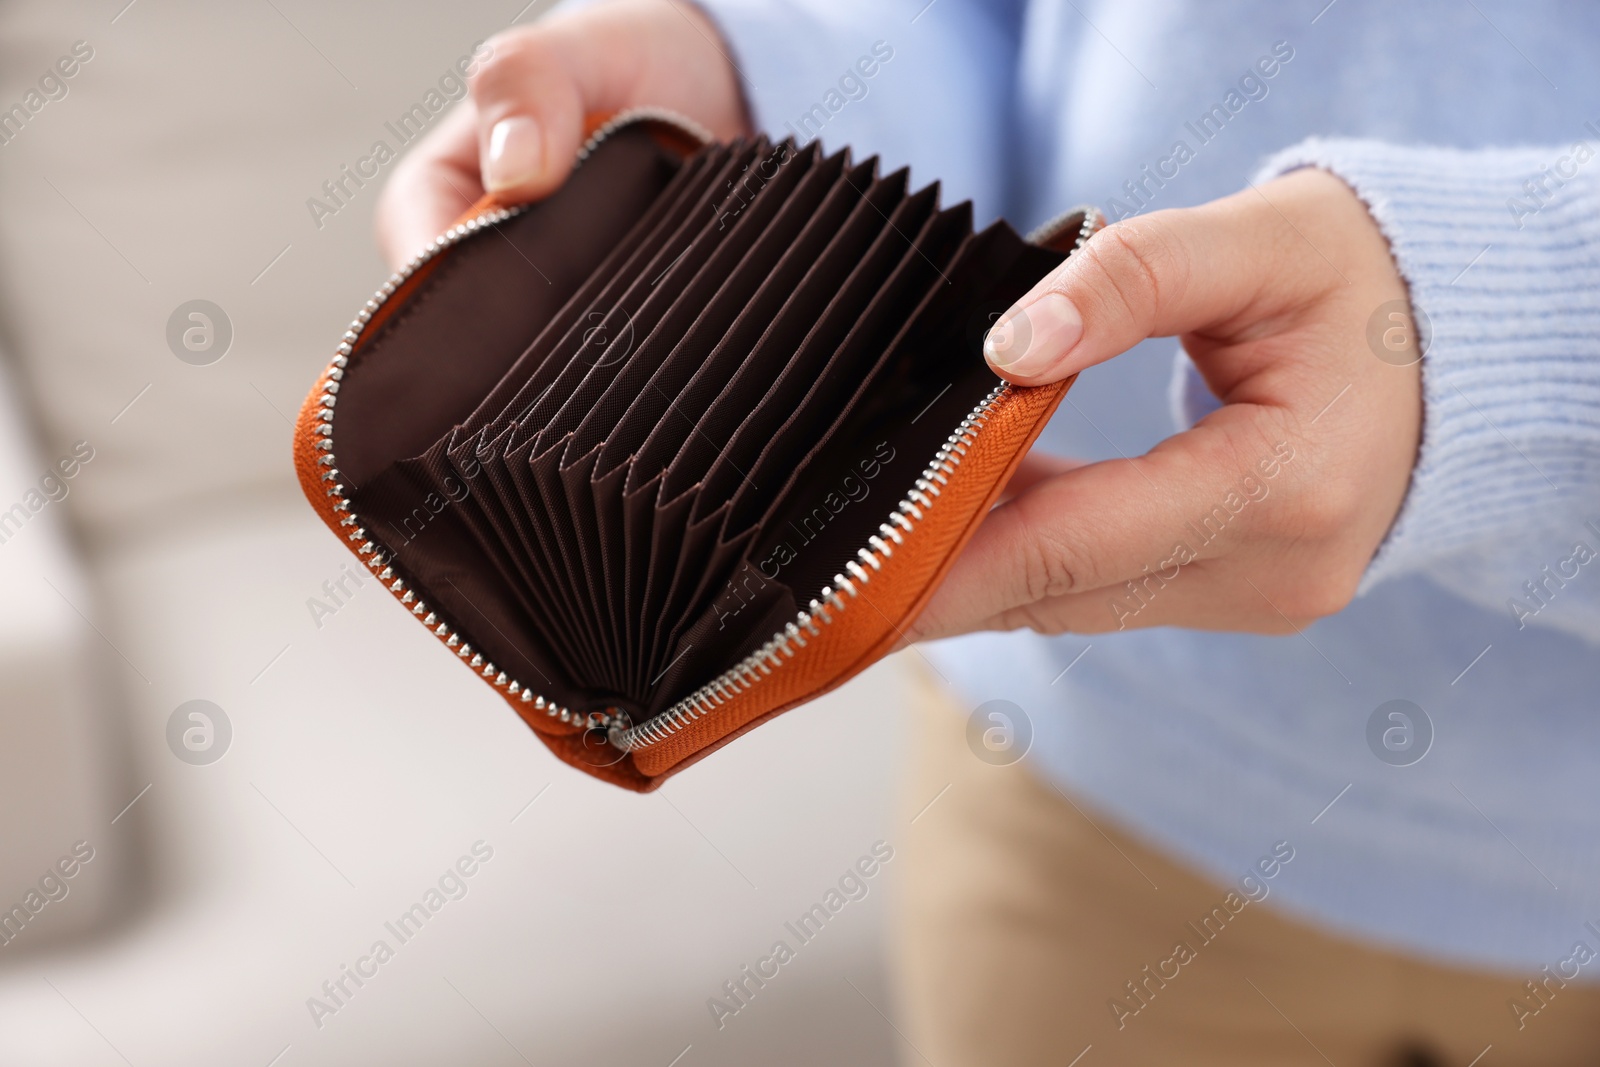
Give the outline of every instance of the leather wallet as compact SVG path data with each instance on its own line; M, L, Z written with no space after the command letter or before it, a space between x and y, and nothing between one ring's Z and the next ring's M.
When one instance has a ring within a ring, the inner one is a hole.
M1002 221L974 233L970 203L941 209L936 185L912 191L905 169L883 177L875 160L760 138L720 143L673 113L642 109L596 123L565 185L540 203L506 207L486 198L391 278L360 311L300 411L293 449L300 482L319 516L439 642L503 698L562 760L623 787L644 791L763 721L838 686L896 646L1071 384L1020 388L996 378L981 356L983 338L1000 313L1088 238L1100 221L1093 208L1070 212L1024 240Z

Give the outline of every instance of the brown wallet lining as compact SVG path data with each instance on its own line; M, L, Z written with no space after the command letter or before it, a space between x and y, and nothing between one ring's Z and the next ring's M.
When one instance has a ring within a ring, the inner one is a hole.
M1061 253L1027 244L1002 223L974 235L968 205L938 210L936 187L910 192L904 170L882 178L875 163L764 140L708 146L686 156L634 124L605 137L558 193L459 245L354 354L339 389L336 443L344 492L433 610L503 670L572 710L621 709L635 723L660 713L779 632L871 539L954 429L999 384L979 355L982 335L997 314L1063 258Z

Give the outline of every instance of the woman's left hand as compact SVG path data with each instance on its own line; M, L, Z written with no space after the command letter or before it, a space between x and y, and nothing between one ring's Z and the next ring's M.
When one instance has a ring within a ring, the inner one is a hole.
M1422 410L1420 362L1406 291L1383 236L1352 189L1326 171L1306 169L1197 208L1158 212L1110 225L1014 306L990 333L984 352L997 372L1020 385L1046 384L1114 357L1148 337L1177 336L1223 407L1140 456L1066 468L1031 459L1015 495L992 511L909 636L924 640L978 630L1103 631L1162 625L1281 634L1344 608L1401 506L1419 445ZM1382 344L1368 342L1371 322Z

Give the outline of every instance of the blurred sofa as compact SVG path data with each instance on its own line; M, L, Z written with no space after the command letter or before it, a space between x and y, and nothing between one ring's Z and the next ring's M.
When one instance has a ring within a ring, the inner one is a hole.
M38 915L0 949L0 1063L53 1064L661 1064L892 1062L898 1054L880 944L895 866L732 1018L707 1006L860 856L906 829L890 797L907 682L893 661L827 700L762 729L646 798L602 786L556 763L511 714L387 598L359 589L330 616L307 605L349 559L300 501L289 465L289 419L349 318L385 276L369 235L375 182L328 214L307 206L463 53L504 26L517 5L138 2L0 2L0 108L23 107L0 143L0 339L15 394L0 422L0 515L84 441L94 455L0 552L0 905L48 883ZM168 339L174 311L198 299L220 308L231 340L217 358L184 358ZM379 967L372 946L465 855L475 873ZM82 841L94 850L67 880L56 865Z

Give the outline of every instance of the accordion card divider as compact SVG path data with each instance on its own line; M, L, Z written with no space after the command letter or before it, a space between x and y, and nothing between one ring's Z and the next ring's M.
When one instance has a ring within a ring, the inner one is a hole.
M851 381L837 369L869 358L874 360L859 381L865 384L882 365L885 357L905 328L905 304L920 307L936 290L944 272L964 244L970 227L970 215L963 205L933 217L925 231L926 243L918 243L904 256L899 268L854 324L785 423L767 439L750 467L754 477L765 481L779 471L795 471L818 442L813 429L849 403ZM734 498L736 528L760 525L771 522L771 508L753 494L745 492L748 482Z
M873 324L882 322L896 295L913 283L916 271L927 269L927 256L941 254L937 236L952 220L935 212L936 187L930 187L905 201L909 205L921 204L921 224L907 227L896 225L879 246L868 253L803 340L786 371L774 379L762 397L730 437L704 477L708 495L731 500L730 529L752 525L759 515L741 524L737 490L749 483L765 450L788 438L823 381L834 381L832 370L874 334ZM781 423L767 412L782 413Z
M619 274L615 284L602 293L602 320L597 325L585 316L560 341L558 346L495 420L493 427L511 426L512 436L504 447L514 447L531 432L537 433L571 392L571 381L578 381L596 364L608 361L603 347L594 344L596 337L611 338L625 325L614 317L620 314L636 334L649 328L667 310L667 295L678 282L669 278L673 270L694 269L708 246L694 241L702 235L691 205L686 204L683 215L673 214L676 223L667 241L643 270ZM731 153L722 173L712 175L713 184L730 172L736 173L756 157L755 146ZM622 294L613 301L611 294L620 285Z
M524 351L466 420L452 430L449 449L484 448L488 440L501 434L536 397L529 392L537 386L539 373L548 367L562 344L575 344L585 331L604 327L604 323L589 321L584 313L596 306L615 306L621 285L630 284L656 256L708 194L729 159L729 149L717 145L715 151L697 156L685 163L627 236Z
M673 293L670 307L660 323L632 351L600 395L588 424L603 435L602 469L607 472L628 461L688 377L682 371L687 355L674 362L673 352L707 351L747 301L784 248L788 246L844 168L843 153L808 165L806 152L778 170L778 176L761 189L731 226L705 229L706 238L725 232L715 250L682 289ZM627 482L627 492L636 489L644 479L636 467Z
M652 496L659 492L658 480L647 467L642 477L638 453L653 428L670 428L679 438L696 431L697 411L685 408L686 382L716 360L718 349L748 320L745 314L773 289L773 272L814 234L826 240L827 203L840 203L840 174L847 161L836 156L804 173L787 199L780 181L769 183L716 252L676 300L667 317L684 326L681 333L668 332L665 319L635 351L629 353L593 407L586 426L626 401L621 418L603 420L611 425L602 437L596 433L592 449L611 449L620 441L631 470L623 492L632 495L650 484ZM703 531L684 529L688 506L659 500L653 516L655 560L648 568L642 613L645 618L671 618L681 607L681 573L685 568L704 570L712 546ZM656 674L661 626L656 626L640 667L652 675ZM585 486L572 478L567 505L570 514L592 505L576 498ZM564 464L584 452L579 439L568 436ZM843 180L860 183L866 170L859 168ZM637 367L646 378L642 386L629 381Z
M579 573L565 557L572 549L572 536L554 527L549 509L541 506L530 510L524 505L497 507L497 501L485 500L482 506L493 516L502 541L513 553L520 552L536 558L562 557L562 566L551 568L545 587L556 586L562 612L572 630L582 634L591 676L605 676L603 661L596 658L594 650L602 646L594 629L593 603L587 611L571 577ZM531 491L525 479L525 463L506 464L503 457L514 456L516 461L525 460L525 452L514 451L516 443L510 420L520 415L519 408L532 409L522 394L532 388L560 397L560 372L576 366L581 373L582 363L559 362L562 348L576 352L593 332L592 316L566 316L575 321L558 341L556 350L535 366L533 379L512 400L509 407L491 421L479 414L480 421L490 421L485 437L497 424L506 427L506 433L492 438L466 463L483 466L490 476L488 488L507 501L524 501ZM690 203L670 204L671 185L661 198L669 203L667 215L654 229L677 222L673 229L681 229ZM647 247L659 239L659 231L646 234ZM683 192L692 196L701 184L696 181ZM576 305L589 294L580 291L571 303ZM517 521L524 514L532 514L531 524ZM555 372L553 380L541 386L541 380L553 377L546 370ZM514 367L508 377L512 382L517 371L524 368ZM639 226L645 227L652 221L648 214ZM624 269L640 258L633 255ZM486 414L487 404L479 409Z
M788 295L776 314L756 301L748 309L770 324L732 375L706 374L721 368L704 365L696 378L728 377L726 400L743 407L745 420L769 437L782 414L749 394L764 370L776 388L789 377L797 338L803 341L807 331L784 320L787 314L805 315L813 322L841 287L840 278L861 282L849 269L850 262L859 262L864 249L881 231L904 192L904 171L873 185L864 195L856 198L848 220L836 226L833 219L824 219L831 236L820 256L804 247L801 262L813 265L807 282L795 287L791 278L775 272L766 287ZM718 584L731 584L711 576L726 574L726 554L731 545L742 549L754 530L740 531L729 538L726 521L731 511L731 492L714 495L703 466L681 474L684 488L674 491L671 465L661 491L664 499L674 499L681 493L696 493L695 510L688 518L706 532L706 552L717 552L723 557L702 568L694 554L680 553L674 582L679 583L680 600L668 603L665 617L674 621L658 629L653 661L684 662L686 677L703 676L703 665L690 657L694 649L713 647L702 632L691 641L684 636L715 617L718 630L727 624L726 609L717 610ZM696 420L697 430L677 449L679 462L688 467L682 455L690 449L690 441L704 443L711 460L728 454L731 436L741 425L708 417L702 406L689 405L684 413ZM794 616L794 597L760 583L766 594L751 615ZM633 462L655 470L660 462L650 455L649 442ZM761 480L740 474L755 489L761 489ZM829 292L819 294L820 282L828 282ZM752 371L741 383L739 370ZM737 396L739 383L744 386L745 396ZM741 597L736 603L741 611L745 608Z
M669 497L701 485L691 522L705 517L713 501L719 507L732 502L732 493L746 475L737 465L736 446L742 434L770 433L783 416L774 417L774 398L794 394L795 388L821 369L814 356L827 337L842 339L847 320L855 318L872 292L879 289L905 248L907 240L895 232L896 220L916 233L921 222L915 199L903 199L865 250L845 239L831 245L800 283L753 348L750 357L730 375L705 410L702 432L690 435L667 464L664 491ZM831 279L841 273L847 279L834 290ZM763 373L773 365L783 368L774 376ZM720 478L713 473L719 469L728 472Z
M767 203L752 206L734 225L745 232L729 236L687 282L687 292L674 294L671 277L660 289L673 300L666 322L658 323L642 344L627 354L611 383L604 383L602 367L589 369L584 385L599 379L607 390L593 410L604 411L607 397L636 394L650 399L664 395L671 404L676 398L666 391L678 383L663 381L662 368L671 366L672 354L664 361L651 358L653 349L669 349L682 362L682 353L696 338L703 344L715 336L715 325L708 330L706 322L735 309L744 301L742 294L729 295L725 275L742 271L748 277L758 277L764 264L750 266L751 257L771 258L782 251L793 231L807 222L807 208L828 189L815 180L806 200L785 202L778 198L786 189L776 181L761 191ZM651 522L655 536L649 539L658 562L644 567L646 578L641 611L646 619L659 613L672 590L664 584L665 554L682 551L684 531L661 529L666 521L682 525L675 513L658 511ZM802 167L793 167L789 173L803 182L806 178L836 178L843 159L830 160L822 171L801 172L807 156L802 156ZM637 366L652 373L643 388L626 382ZM580 514L586 505L568 493L567 514ZM626 431L627 412L621 425L596 443L606 443ZM648 653L635 672L652 673ZM570 434L558 439L567 443L567 457L575 451ZM765 228L766 215L779 214L779 223ZM579 491L579 481L567 481L568 490ZM698 298L700 292L712 294L709 301ZM678 327L683 333L669 332L668 325ZM587 540L579 535L579 547ZM640 494L639 486L630 495Z
M646 342L651 331L671 303L688 283L687 272L697 267L711 246L709 241L695 251L701 255L692 257L685 238L680 252L677 243L667 248L654 264L640 275L638 282L642 292L654 291L657 303L641 311L634 311L638 304L621 303L622 320L608 320L606 364L610 365L632 354ZM614 399L603 405L597 405L577 430L577 438L583 450L606 441L605 428L615 422L626 402ZM721 204L716 198L708 196L698 207L698 217L689 217L684 224L685 231L704 237L699 228L704 222L707 206L714 210ZM600 471L603 477L618 468L621 464L608 462L602 457ZM720 232L709 237L712 243L722 236ZM729 179L720 186L724 192L733 179Z
M744 257L687 334L660 365L605 443L630 455L630 485L656 485L656 528L672 540L660 566L653 569L652 596L645 606L646 617L682 621L702 595L710 576L725 572L726 546L720 542L716 523L690 524L692 501L672 492L665 479L666 464L689 437L704 439L716 429L706 425L703 415L719 379L724 386L750 359L761 329L794 293L797 275L839 236L846 217L867 198L882 198L878 183L865 185L873 168L868 164L847 169L817 205L801 201L804 224L797 234L794 221L782 226L781 215ZM654 626L643 661L652 674L680 661L672 643L677 625ZM675 526L669 533L661 529L667 521Z
M752 291L748 283L728 295L732 321L711 324L711 344L682 342L660 367L641 396L653 402L633 405L624 422L633 424L633 434L621 425L606 443L609 450L628 454L638 481L665 472L688 440L717 442L725 439L722 429L706 418L710 407L723 389L736 387L740 371L758 357L759 342L769 337L780 313L816 295L816 286L805 287L805 266L818 264L836 246L848 243L866 227L881 227L881 217L866 218L869 198L883 199L884 184L875 182L862 191L852 188L847 178L836 187L776 262L741 263L735 273L759 282ZM675 487L675 479L667 478L661 487L666 500L694 486ZM671 394L670 410L657 413L662 398ZM776 359L771 364L782 374L787 361ZM685 420L692 422L693 433L683 434Z
M865 196L858 198L848 218L832 231L821 250L798 241L706 361L695 372L675 408L696 421L697 430L676 444L664 421L653 430L633 461L636 466L665 471L662 493L668 499L701 485L708 468L743 421L755 415L767 386L788 376L810 325L816 323L845 288L862 281L851 272L888 230L890 211L898 212L904 201L905 170L874 184ZM779 367L770 384L764 372Z
M593 508L592 499L581 499L583 480L563 473L562 458L570 455L575 414L604 403L602 398L618 379L626 378L651 350L651 345L665 348L679 342L673 328L692 328L700 319L689 322L684 312L694 306L678 293L663 318L640 346L614 367L604 358L574 360L573 366L586 366L571 397L554 396L551 406L559 405L553 419L540 430L531 461L534 489L553 521L555 539L565 564L565 574L584 578L594 618L615 616L595 579L596 564L589 547L595 540L567 520ZM752 237L772 243L780 237L749 229L736 240L722 243L690 279L686 291L716 291L722 289L722 273L738 258L747 258ZM672 296L677 278L670 276L657 292L659 300ZM513 455L514 478L528 486L520 459ZM563 388L559 380L551 394ZM613 686L618 686L612 662Z
M968 205L939 210L934 186L908 193L906 171L879 178L877 162L757 140L686 152L648 120L619 123L586 146L580 173L544 204L452 231L451 244L489 227L540 276L519 308L494 307L455 345L468 386L421 374L443 399L414 388L433 439L419 442L417 429L373 434L373 402L340 413L339 466L354 439L360 480L333 465L332 396L353 383L391 398L446 323L480 311L485 275L506 272L491 236L454 249L416 285L397 277L379 297L405 296L400 312L369 304L303 414L296 461L318 512L391 576L394 593L507 698L561 758L612 782L644 790L765 718L842 682L894 640L859 609L846 628L831 623L875 573L914 572L926 588L894 591L882 623L894 631L950 560L917 560L949 537L964 539L998 489L958 474L962 451L990 453L975 471L1012 467L1066 388L1002 389L975 354L990 317L1062 258L997 227L972 235ZM836 515L816 510L871 462L882 480ZM760 685L784 664L818 661L831 656L829 675ZM552 246L549 232L614 234L571 255ZM914 501L931 502L941 483L961 489L929 526ZM786 544L782 524L819 515L817 530L802 546ZM871 642L846 664L834 645L847 631ZM450 504L409 530L422 496ZM907 558L912 512L926 531ZM559 228L549 217L573 209L586 215ZM999 417L1006 428L975 435L985 417ZM878 439L900 464L872 459ZM324 472L344 483L316 496ZM776 544L790 555L767 574Z
M739 166L739 158L722 149L707 156L708 165L675 192L670 184L655 209L641 220L636 229L645 231L636 244L630 240L622 247L632 249L622 266L600 285L588 285L572 299L566 312L553 326L565 321L567 329L559 333L548 328L454 438L462 443L453 457L457 474L482 466L499 497L514 500L518 493L501 461L514 439L514 421L538 399L527 393L552 389L554 376L568 364L562 360L563 353L577 353L585 337L596 330L594 314L578 315L591 306L607 307L612 294L624 283L634 284L642 261L644 274L653 274L661 258L676 259L679 253L667 242L686 227L688 213L710 189L717 188L728 169ZM554 536L547 528L535 533L523 519L524 508L498 508L496 500L480 500L502 541L512 553L531 558L533 567L539 568L545 553L533 547L536 539L543 546ZM563 571L541 577L542 588L558 590L559 606L545 606L544 615L558 614L564 623L562 630L580 634L589 619L576 607ZM591 653L598 644L591 634L584 644L589 651L582 656L592 677L604 673ZM610 324L602 318L598 329L606 330ZM507 387L525 379L527 383L513 389ZM469 508L478 506L479 500L465 504Z

